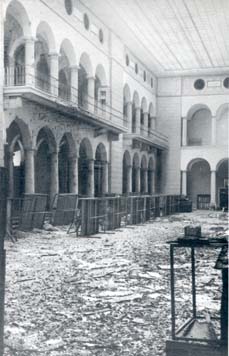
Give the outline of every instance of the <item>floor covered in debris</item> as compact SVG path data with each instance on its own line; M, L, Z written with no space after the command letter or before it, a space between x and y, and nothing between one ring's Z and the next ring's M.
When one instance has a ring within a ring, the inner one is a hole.
M166 241L174 239L181 235L185 225L192 223L201 224L203 233L218 236L228 230L226 213L211 211L197 211L192 213L179 214L168 217L158 218L154 222L135 227L131 226L108 234L101 233L90 238L77 237L73 234L67 236L66 229L48 226L42 231L36 230L31 233L21 233L17 243L6 241L7 258L6 275L5 353L6 356L57 356L160 356L165 354L165 340L170 337L171 324L170 313L170 284L169 247ZM197 281L198 285L197 306L202 314L218 313L220 304L220 273L214 267L219 251L199 252ZM186 248L176 257L177 289L176 295L177 299L178 325L189 316L191 303L190 282L190 251Z

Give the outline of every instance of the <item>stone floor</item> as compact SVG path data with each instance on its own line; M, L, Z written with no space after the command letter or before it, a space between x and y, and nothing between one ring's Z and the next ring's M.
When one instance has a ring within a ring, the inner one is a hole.
M192 223L202 224L203 233L209 233L213 236L225 233L228 228L226 214L208 211L196 211L192 213L174 215L169 217L159 218L155 221L141 226L130 227L108 234L101 233L91 238L77 238L73 235L67 235L64 228L55 229L49 228L44 231L37 230L32 233L21 233L17 243L6 242L7 257L6 282L5 350L5 356L32 356L36 355L53 356L164 356L165 340L170 337L170 299L169 246L165 242L181 235L185 225ZM206 316L210 312L213 316L219 311L220 289L219 272L213 268L219 251L207 251L206 254L200 253L197 278L199 283L197 300L198 310ZM178 324L182 323L190 314L191 297L190 290L190 258L188 249L184 249L176 256L177 290L177 302Z

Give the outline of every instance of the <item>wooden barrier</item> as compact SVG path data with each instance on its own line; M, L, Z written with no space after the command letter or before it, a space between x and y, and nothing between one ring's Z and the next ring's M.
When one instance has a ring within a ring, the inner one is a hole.
M131 225L143 224L148 221L153 221L155 218L172 214L182 211L183 207L180 195L123 195L99 197L80 197L75 194L59 194L55 197L51 212L46 210L47 196L40 194L25 195L23 200L13 204L15 212L14 217L20 214L20 224L19 229L28 231L36 227L43 228L44 218L46 214L52 215L51 221L53 225L70 225L69 232L73 230L83 236L89 236L103 231L114 230L122 226ZM21 214L17 213L21 210Z

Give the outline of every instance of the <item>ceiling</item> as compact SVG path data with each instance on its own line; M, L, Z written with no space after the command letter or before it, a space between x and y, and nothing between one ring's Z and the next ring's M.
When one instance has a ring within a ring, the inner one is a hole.
M83 4L89 8L114 32L121 38L131 52L153 72L159 76L186 75L197 74L201 73L206 74L217 74L229 72L229 0L82 0Z

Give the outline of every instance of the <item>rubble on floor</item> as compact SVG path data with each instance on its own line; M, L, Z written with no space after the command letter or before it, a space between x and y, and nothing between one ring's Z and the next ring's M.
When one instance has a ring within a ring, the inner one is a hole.
M17 244L6 241L7 255L5 337L5 356L74 356L164 356L165 340L170 337L170 300L169 247L166 241L176 238L182 234L185 225L192 223L202 224L202 232L214 236L227 232L227 214L200 211L189 214L181 214L159 219L154 222L117 231L112 234L100 234L94 238L80 238L66 234L66 229L59 228L33 231L33 233L20 233ZM200 258L198 264L198 282L197 299L199 311L206 314L211 310L214 314L219 311L220 301L220 272L208 267L214 267L219 251L208 251L208 258ZM177 290L176 294L178 318L180 324L190 315L191 300L190 285L190 258L188 249L183 249L176 257ZM207 286L203 294L203 285Z

